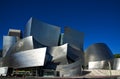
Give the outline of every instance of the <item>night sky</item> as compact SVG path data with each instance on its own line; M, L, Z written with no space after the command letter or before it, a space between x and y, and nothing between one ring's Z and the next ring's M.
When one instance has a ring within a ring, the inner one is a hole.
M2 49L2 47L3 35L7 35L9 28L18 29L24 30L24 28L26 24L30 17L33 17L39 20L50 24L60 26L63 30L64 26L68 26L85 34L84 49L88 48L91 44L98 43L106 43L112 51L114 53L120 53L120 0L0 0L0 49Z

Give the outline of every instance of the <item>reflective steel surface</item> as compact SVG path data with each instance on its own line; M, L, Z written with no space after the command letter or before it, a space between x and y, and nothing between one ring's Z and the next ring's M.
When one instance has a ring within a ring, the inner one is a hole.
M60 72L60 77L73 77L80 76L83 68L83 70L88 68L89 70L96 69L109 69L109 71L112 67L112 64L111 64L114 57L111 51L107 45L103 43L98 43L94 44L89 47L88 48L84 54L83 48L84 40L84 33L77 31L74 30L68 27L64 28L64 33L60 33L60 27L48 24L37 20L38 19L31 18L30 19L26 25L24 33L24 38L22 39L18 39L21 38L22 31L14 29L9 29L8 36L4 36L3 39L3 57L0 57L0 73L6 74L7 72L6 73L7 68L11 69L9 74L11 74L12 70L20 70L29 70L32 75L42 76L47 75L58 76ZM118 70L120 70L120 59L118 58L119 59L114 59L113 69Z
M28 22L25 29L25 35L24 33L25 37L28 36L33 36L33 38L41 44L47 46L57 46L59 41L60 31L60 27L59 27L52 25L42 22L39 21L33 18L31 18Z
M88 67L88 69L104 69L108 67L109 67L108 62L104 60L102 61L93 61L89 62Z
M12 36L3 36L3 52L2 53L3 57L5 57L10 47L14 45L16 43L17 39L16 37Z
M52 60L51 61L55 63L63 64L67 64L68 63L67 60L67 48L68 44L64 44L64 45L52 47L50 47L47 49L47 53L51 55L49 56L52 56Z
M106 60L113 59L114 58L112 52L111 51L106 44L102 43L98 43L94 44L89 47L87 48L89 49L87 49L85 54L87 55L85 55L86 57L85 56L86 64L91 61L97 61Z
M63 43L68 43L75 47L79 48L79 49L83 50L84 37L84 33L76 31L67 27L65 28L64 29L64 34Z
M28 36L30 37L27 37L15 43L8 51L8 55L14 53L21 51L29 50L34 48L33 45L33 40L32 36Z
M1 76L6 76L7 75L8 67L0 67L0 76L3 75Z
M48 47L47 49L46 60L45 64L46 62L45 68L50 69L48 68L52 69L56 69L56 66L59 65L67 64L68 63L67 58L67 50L68 44L65 44L60 46Z
M84 52L81 52L83 51L78 48L75 48L75 47L69 44L68 47L67 52L68 52L67 56L69 57L67 58L73 61L77 61L78 59L82 61L81 63L84 64Z
M115 58L114 60L113 69L116 70L120 70L120 58Z
M21 68L28 67L43 66L44 64L45 56L46 52L46 48L37 48L39 49L35 49L24 51L18 52L10 55L9 57L4 64L4 66L6 66L14 68Z
M80 76L81 74L81 68L82 64L81 66L81 60L79 60L71 64L62 65L58 65L56 69L56 71L59 71L60 73L61 78L62 77L71 76Z

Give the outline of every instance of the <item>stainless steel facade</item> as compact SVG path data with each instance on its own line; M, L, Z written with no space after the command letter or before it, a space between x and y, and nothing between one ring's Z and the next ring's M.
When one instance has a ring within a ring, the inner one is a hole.
M59 41L60 31L60 27L59 27L52 25L42 22L39 21L33 18L31 18L26 25L25 31L25 35L24 33L25 37L28 36L33 36L34 39L41 44L47 46L57 46Z
M104 60L102 61L93 61L89 62L88 67L88 69L108 69L109 67L108 61Z
M50 57L48 58L52 58L47 60L48 62L51 61L49 62L59 63L59 65L62 64L67 64L68 63L67 58L67 50L68 44L63 44L65 45L51 47L48 47L47 52L47 53Z
M67 52L68 52L67 56L70 60L74 61L74 62L78 60L78 59L82 61L81 63L84 64L84 52L78 48L75 47L70 45L69 43L68 46Z
M76 31L76 30L71 29L67 27L65 29L64 27L64 32L63 43L68 43L74 47L76 47L82 50L83 51L84 35L84 33Z
M11 55L13 55L13 54L21 51L25 51L28 50L33 49L33 41L32 36L28 36L30 37L27 37L17 42L12 46L10 48L7 52L6 56L4 57L2 61L3 61L3 66L9 66L9 63L8 63L10 60Z
M113 69L116 70L120 70L120 58L115 58L114 60Z
M16 43L17 39L16 37L12 36L3 36L3 52L2 53L3 57L5 57L10 47L14 45Z
M97 43L92 45L87 49L85 53L84 54L83 48L84 38L84 34L81 32L76 31L67 27L65 28L64 33L60 33L60 27L59 27L42 22L39 21L33 18L31 18L26 25L24 33L24 38L22 38L19 40L17 40L17 37L20 37L21 32L20 30L10 29L8 33L9 36L4 36L3 39L3 56L4 57L0 58L0 66L3 67L7 67L15 69L30 69L31 71L32 67L34 72L34 69L37 75L39 70L39 74L42 70L55 71L57 74L57 70L59 72L59 76L62 77L80 76L82 72L82 68L85 62L85 66L88 65L88 69L106 69L110 67L110 66L109 62L114 58L112 53L111 51L106 44L102 43ZM115 59L114 62L114 69L120 70L119 63L120 59Z
M111 51L106 44L102 43L97 43L95 44L94 44L89 47L88 46L88 50L87 48L85 55L86 53L86 57L85 58L87 59L85 59L87 63L91 61L99 61L113 59L114 58L112 52Z
M11 54L9 60L6 61L13 61L9 63L8 67L17 68L33 67L42 66L44 66L45 57L46 53L46 48L37 48L39 49L35 49L24 51L18 52L12 55Z
M70 64L63 65L59 65L57 66L56 71L59 71L60 73L61 78L62 77L73 76L80 76L81 74L81 66L82 68L81 60L79 60L75 62Z
M7 55L11 54L22 51L29 50L34 48L33 44L33 40L32 36L28 36L30 37L27 37L17 42L8 50L8 54Z

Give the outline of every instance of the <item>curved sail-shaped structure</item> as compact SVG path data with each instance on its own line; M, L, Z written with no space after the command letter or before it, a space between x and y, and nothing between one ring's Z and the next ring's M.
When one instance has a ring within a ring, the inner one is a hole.
M6 66L14 68L21 68L30 67L43 66L44 64L46 52L46 48L37 48L39 49L35 49L23 51L15 53L10 55L9 58L5 59L4 64L4 66Z
M26 25L25 32L24 36L26 37L27 36L33 36L34 39L41 44L47 46L57 46L59 41L60 31L60 27L59 27L49 24L39 21L33 18L30 18L30 19Z
M68 44L63 44L65 45L51 47L48 47L47 51L47 55L48 53L52 58L52 60L51 61L55 63L63 64L67 64L68 63L67 60L67 50ZM48 61L49 61L49 60L48 59Z
M3 49L2 56L5 57L7 53L11 46L12 46L16 43L17 39L16 37L12 36L3 36Z
M84 35L84 33L76 31L76 30L71 29L67 27L65 28L64 29L64 34L63 39L63 43L68 43L74 47L76 47L82 50L83 51Z
M30 37L27 37L15 43L8 51L8 55L11 54L21 51L29 50L34 48L33 44L33 40L32 36L28 36Z
M14 54L18 52L29 50L34 48L33 45L33 41L32 36L28 36L30 37L27 37L17 42L13 45L11 46L7 52L6 56L3 58L2 63L3 61L3 66L10 66L8 65L9 63L8 64L9 61L9 60L13 54Z
M63 44L65 45L58 46L48 47L47 49L46 60L45 64L45 68L50 69L56 69L57 65L59 65L68 64L67 53L68 44Z

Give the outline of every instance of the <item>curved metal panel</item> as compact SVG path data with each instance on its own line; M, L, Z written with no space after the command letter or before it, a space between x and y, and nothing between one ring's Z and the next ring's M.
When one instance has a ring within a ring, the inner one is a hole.
M60 27L59 27L45 23L39 21L35 19L31 18L28 22L26 26L25 34L25 38L27 36L33 36L33 38L41 44L47 46L57 46L58 44L60 33Z
M15 44L17 40L17 38L13 36L3 36L3 52L2 53L3 57L5 57L7 53L7 52L11 46Z
M113 69L118 70L120 70L120 58L115 58L114 60Z
M8 50L8 54L11 54L21 51L29 50L34 48L33 45L33 41L32 36L28 36L30 37L27 37L17 42L15 43L17 44L15 44Z
M66 64L68 63L67 58L67 50L68 44L63 44L65 45L51 47L48 47L47 52L46 59L46 63L45 68L56 69L56 66L59 65L63 64L61 65Z
M68 76L79 76L81 73L81 68L82 64L81 66L81 60L79 60L71 64L63 65L59 65L57 66L56 71L59 71L60 73L61 78L62 77L65 76L63 77Z
M63 43L68 43L74 47L76 47L82 50L83 50L84 36L85 35L81 32L76 31L72 29L66 27L64 30L64 32Z
M30 18L26 25L24 32L24 37L30 36L31 30L32 18Z
M52 56L52 60L51 61L55 63L58 62L56 63L63 64L67 64L68 63L67 60L67 48L68 44L65 44L60 46L50 47L48 48L47 53L51 55ZM63 62L63 60L64 60L64 61Z
M88 69L104 69L109 67L108 62L104 60L102 61L93 61L89 62L88 67Z
M4 64L4 66L6 66L14 68L23 68L28 67L43 66L44 64L45 57L46 51L46 47L44 48L35 49L24 51L18 52L10 55L9 57Z
M75 61L79 59L83 62L81 63L84 64L84 53L82 52L83 51L78 48L76 48L72 46L69 44L68 47L68 51L67 49L68 54L67 55L70 60Z
M87 49L85 55L86 53L85 61L86 59L86 63L90 62L91 61L97 61L106 60L113 59L114 58L112 52L111 51L106 44L102 43L97 43L92 45Z
M33 38L34 49L35 48L48 47L46 46L42 44L41 44Z

